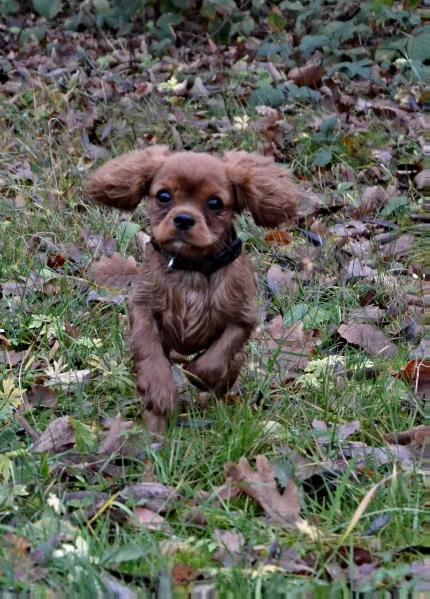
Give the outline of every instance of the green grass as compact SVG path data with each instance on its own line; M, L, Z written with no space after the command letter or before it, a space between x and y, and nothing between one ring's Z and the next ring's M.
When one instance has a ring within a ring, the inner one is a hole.
M374 447L384 447L384 433L405 430L421 422L420 403L406 384L392 376L406 365L412 347L402 340L395 360L374 360L376 374L370 379L364 370L368 356L362 351L348 347L333 333L351 309L357 308L366 290L362 283L345 285L340 276L335 284L327 287L318 279L299 286L297 293L274 299L268 294L264 274L280 253L288 255L306 242L296 233L292 247L275 248L264 242L264 233L245 217L238 224L261 281L261 305L268 314L282 313L286 322L294 320L294 305L307 303L320 320L307 322L307 329L318 328L322 341L316 358L338 353L346 357L349 376L338 381L327 373L316 388L278 385L276 360L262 361L261 341L249 343L249 359L241 380L241 397L232 405L214 399L205 407L190 401L180 415L190 426L183 429L172 423L162 448L154 448L143 428L133 383L127 340L127 323L125 306L86 303L90 283L85 269L93 260L83 241L82 262L77 266L68 257L69 245L79 240L82 226L104 237L117 236L123 215L88 204L80 189L94 161L86 157L80 131L67 130L57 119L61 112L86 106L87 93L76 84L65 93L53 85L24 93L12 104L0 95L4 121L0 175L5 182L0 200L0 281L17 281L30 287L23 297L5 296L0 300L1 326L12 350L29 349L31 358L11 371L4 366L0 372L0 384L11 377L20 393L45 380L48 368L75 370L90 368L98 375L89 384L57 388L58 404L54 409L38 408L25 415L34 430L42 432L55 417L71 414L78 424L78 453L93 453L100 443L103 419L118 413L136 423L142 456L124 461L123 475L112 478L78 465L57 469L64 456L31 454L31 443L12 410L0 410L0 459L10 458L10 469L4 470L0 488L0 532L25 538L29 546L21 550L12 537L0 546L0 583L3 588L49 596L55 593L91 597L101 592L109 574L149 595L160 585L171 585L169 574L174 564L186 564L216 581L223 597L293 596L306 590L325 597L328 592L348 597L346 579L341 579L328 591L338 542L368 489L393 473L393 463L357 468L355 461L336 480L326 475L300 485L304 517L322 532L319 542L269 524L253 501L246 497L214 502L213 490L225 482L224 465L245 456L251 461L260 453L268 456L284 476L291 475L291 465L281 451L286 446L319 462L323 459L312 425L314 419L324 420L331 428L359 419L361 429L351 438ZM397 467L397 474L383 483L345 545L368 549L380 565L379 589L404 582L406 564L415 557L413 551L398 552L414 542L419 523L420 489L414 474ZM114 502L113 508L89 520L86 506L70 505L59 514L47 502L51 493L62 499L72 491L104 492L111 498L124 486L153 478L181 493L167 517L170 533L137 528L128 522L133 505ZM98 103L98 134L107 123L117 127L104 145L109 154L119 154L150 136L170 145L174 140L168 118L169 108L151 101L132 104L125 110L116 98ZM219 137L198 130L192 118L197 107L206 118L245 114L227 83L225 97L218 97L215 106L176 99L185 115L180 131L184 147L199 150L260 149L261 137L253 131L233 131ZM326 187L309 159L316 146L292 143L294 135L309 129L308 120L319 108L299 107L292 117L295 130L284 155L315 190ZM267 567L271 547L275 542L282 547L294 547L302 557L313 556L314 576L285 575ZM242 567L222 570L214 559L216 528L241 532L246 542ZM33 236L50 239L67 259L44 290L33 290L32 277L47 274L46 255ZM361 152L367 143L384 145L390 133L377 119L367 135L362 133L357 142ZM325 276L338 277L339 267L333 259L334 242L329 241L319 261ZM31 166L33 181L9 172L12 164L27 161ZM164 556L159 543L168 536L183 542L180 550ZM87 542L89 551L54 553L66 543L73 546L81 536ZM373 536L365 535L375 518L388 514L390 522ZM338 459L343 450L335 439L326 458ZM140 258L134 238L121 250ZM368 168L359 155L350 156L351 167ZM396 297L383 283L376 292L382 297ZM130 218L146 227L143 208ZM341 182L339 167L333 166L334 187ZM36 570L33 552L46 551ZM323 217L328 226L336 221L336 214ZM382 261L377 266L382 274L390 266ZM267 424L279 423L274 432ZM340 162L349 161L347 151Z

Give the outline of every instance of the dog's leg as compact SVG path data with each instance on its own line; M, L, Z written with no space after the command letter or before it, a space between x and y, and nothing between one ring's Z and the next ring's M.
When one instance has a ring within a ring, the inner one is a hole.
M151 432L161 434L165 432L167 421L175 408L177 392L171 369L171 365L164 352L156 322L151 312L142 305L132 303L129 308L131 331L131 344L137 379L137 387L141 396L143 413L148 428Z
M239 373L244 361L245 355L242 349L249 337L252 331L252 327L233 324L229 324L226 328L221 336L216 340L212 344L205 352L194 361L187 365L186 369L190 374L189 378L197 386L212 390L219 395L225 394L234 383Z

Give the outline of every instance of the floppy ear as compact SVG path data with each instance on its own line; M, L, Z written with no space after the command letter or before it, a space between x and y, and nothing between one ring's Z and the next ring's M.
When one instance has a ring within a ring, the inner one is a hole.
M236 191L238 212L248 209L258 225L273 227L282 223L294 224L296 220L299 197L299 191L294 183L290 174L283 168L277 165L272 158L240 151L225 153L227 174Z
M86 193L94 200L124 210L130 210L135 208L147 192L154 176L163 165L169 153L167 146L156 145L140 151L134 151L123 155L108 162L93 173L86 186Z

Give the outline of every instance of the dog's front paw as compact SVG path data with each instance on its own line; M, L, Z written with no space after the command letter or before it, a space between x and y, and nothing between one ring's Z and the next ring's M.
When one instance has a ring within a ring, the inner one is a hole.
M213 361L207 356L204 355L186 365L187 376L192 383L200 389L213 391L218 394L222 394L226 392L230 385L228 378L228 368L225 362L217 362Z
M177 389L170 370L168 372L160 373L153 372L151 373L139 374L137 381L137 387L140 394L144 416L148 429L152 432L161 434L165 431L167 424L169 418L175 409L177 396Z

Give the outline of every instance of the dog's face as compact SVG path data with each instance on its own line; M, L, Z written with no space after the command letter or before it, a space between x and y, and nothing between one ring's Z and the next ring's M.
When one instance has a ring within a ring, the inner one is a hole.
M219 158L204 154L190 153L171 154L154 178L149 188L148 207L152 233L155 240L166 251L191 256L208 254L221 248L224 243L229 240L232 224L237 206L233 187L227 176L225 163Z
M292 224L296 218L299 193L288 172L270 158L244 152L230 152L221 157L203 153L187 152L171 153L166 146L153 146L148 149L127 154L106 163L93 174L88 183L87 192L94 200L119 208L129 210L135 208L144 197L148 197L148 208L152 232L155 241L166 251L192 257L208 255L223 248L223 244L230 240L234 216L247 208L258 225L272 227L284 222Z

